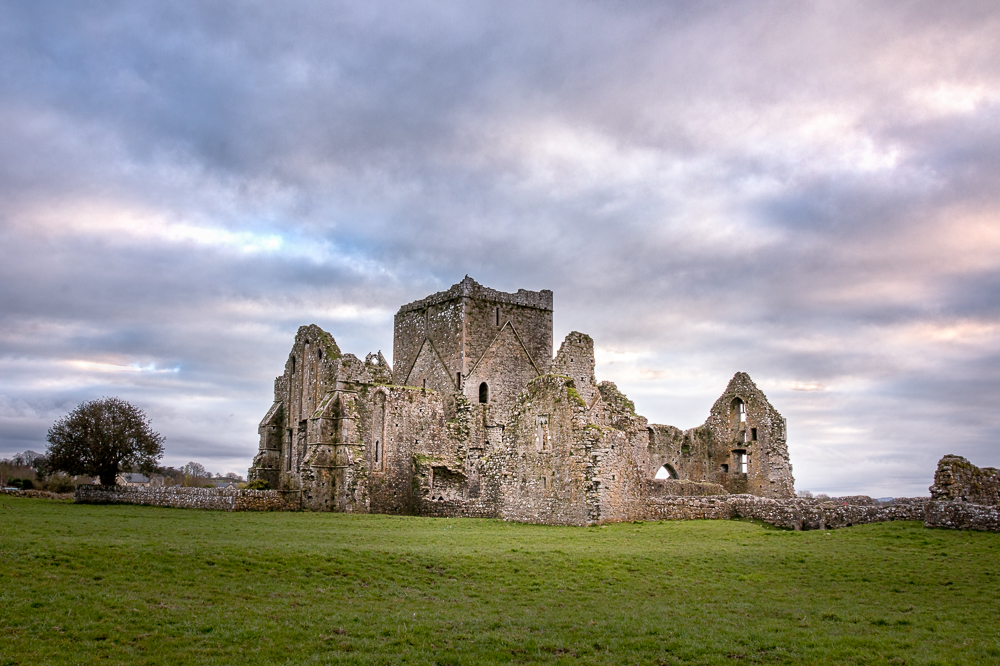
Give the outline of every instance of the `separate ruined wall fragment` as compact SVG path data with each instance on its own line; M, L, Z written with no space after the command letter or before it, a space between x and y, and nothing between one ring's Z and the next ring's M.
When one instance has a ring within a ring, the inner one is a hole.
M930 491L932 500L928 505L925 526L932 527L989 531L1000 531L1000 470L993 468L979 468L963 457L954 455L946 455L939 462Z
M985 505L1000 505L1000 470L993 468L979 468L963 457L948 454L939 461L933 484L930 488L931 499L943 501L957 501Z

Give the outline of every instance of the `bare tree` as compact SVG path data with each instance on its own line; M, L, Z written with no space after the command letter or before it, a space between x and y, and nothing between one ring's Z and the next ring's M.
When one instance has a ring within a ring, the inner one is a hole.
M207 472L204 466L199 463L194 462L190 462L184 465L182 469L185 475L196 478L211 478L211 473Z
M50 445L47 450L48 467L50 471L62 471L72 475L84 474L99 477L102 485L114 485L119 472L137 467L146 475L155 471L157 460L163 453L163 437L152 430L148 419L142 410L119 398L103 398L99 400L84 402L66 416L59 420L49 429L47 439Z

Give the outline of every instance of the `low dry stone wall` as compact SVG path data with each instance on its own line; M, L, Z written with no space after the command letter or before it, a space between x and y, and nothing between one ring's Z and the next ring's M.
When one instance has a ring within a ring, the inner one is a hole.
M932 501L928 503L925 520L926 527L1000 532L1000 506L993 506L957 501Z
M647 496L673 496L696 497L728 495L727 491L722 485L711 483L677 479L648 480L646 484Z
M297 493L286 494L276 490L242 490L231 488L204 488L80 485L75 488L75 503L96 504L134 504L169 507L207 509L229 511L276 511L297 510L301 507Z
M856 497L825 500L799 498L779 500L749 495L715 495L697 496L661 495L647 498L645 520L678 520L747 518L794 530L829 530L861 524L900 520L923 521L927 527L989 531L1000 531L1000 506L989 506L957 501L935 501L924 498L898 498L888 504L880 504L866 497ZM301 509L298 494L272 490L246 490L209 488L107 486L81 485L76 487L75 502L91 504L127 504L234 511L286 511ZM424 516L455 516L458 509L465 508L464 516L490 516L485 506L473 511L461 503L424 501L422 505ZM15 495L67 499L72 496L34 491L12 491Z
M74 499L73 493L56 493L47 491L11 489L4 488L0 490L0 494L4 494L21 497L48 499L63 500L70 500Z
M904 520L924 521L927 500L920 498L900 498L889 504L881 505L868 498L866 502L858 501L851 503L839 500L830 501L800 498L779 500L749 495L730 495L702 497L652 497L647 502L647 519L656 520L722 519L743 518L758 520L783 528L799 530L818 529L835 529L860 524Z
M707 519L729 519L735 517L734 512L728 501L733 496L717 496L699 497L664 496L648 498L646 506L646 520L684 520Z

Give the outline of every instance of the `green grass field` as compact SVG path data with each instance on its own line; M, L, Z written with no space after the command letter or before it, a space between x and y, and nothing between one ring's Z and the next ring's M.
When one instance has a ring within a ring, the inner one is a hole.
M830 532L790 532L741 521L631 523L589 528L518 525L498 521L297 513L230 513L128 506L89 506L0 496L0 664L159 663L277 664L286 663L640 663L1000 664L1000 534L929 530L914 522L870 525Z

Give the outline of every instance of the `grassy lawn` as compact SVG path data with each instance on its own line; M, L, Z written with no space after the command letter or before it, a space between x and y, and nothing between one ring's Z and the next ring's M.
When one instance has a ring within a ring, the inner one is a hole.
M830 532L788 532L746 522L708 521L626 524L587 528L518 525L498 521L297 513L229 513L130 506L92 506L0 496L0 664L163 663L263 664L268 663L673 663L1000 664L1000 534L928 530L913 522L868 525Z

